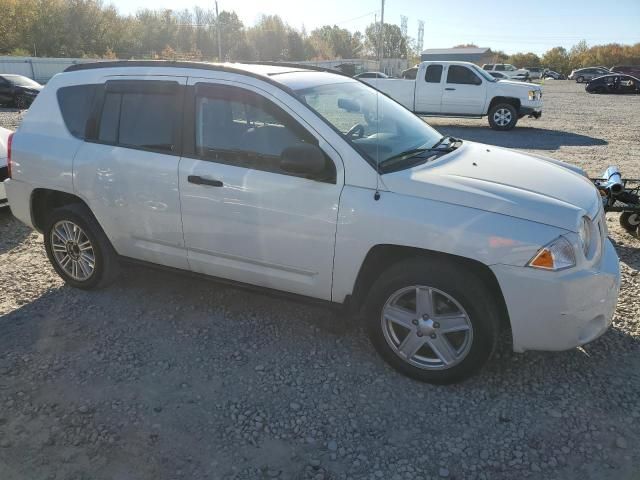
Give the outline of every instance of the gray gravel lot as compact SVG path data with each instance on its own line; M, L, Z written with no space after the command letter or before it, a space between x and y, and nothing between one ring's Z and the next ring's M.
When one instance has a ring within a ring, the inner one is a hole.
M119 283L103 291L83 292L64 286L47 262L41 238L5 213L0 213L0 479L348 479L640 479L640 301L637 295L640 241L617 226L617 216L609 215L610 234L621 258L623 274L622 294L612 330L590 345L567 352L512 354L506 341L481 374L462 384L445 387L417 383L394 372L377 356L357 322L345 322L321 309L141 267L127 267ZM640 175L640 97L589 96L573 82L558 81L545 84L545 111L541 120L524 119L513 132L491 132L485 121L436 119L430 122L443 132L473 140L548 154L580 165L595 175L614 162L627 176ZM0 126L16 127L20 114L3 109L0 113Z

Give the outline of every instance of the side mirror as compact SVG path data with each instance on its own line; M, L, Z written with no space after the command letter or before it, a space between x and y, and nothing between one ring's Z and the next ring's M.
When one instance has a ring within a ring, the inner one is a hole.
M291 146L284 149L281 154L280 164L280 168L284 171L313 178L318 177L325 173L327 164L324 152L316 145L302 143L297 145Z

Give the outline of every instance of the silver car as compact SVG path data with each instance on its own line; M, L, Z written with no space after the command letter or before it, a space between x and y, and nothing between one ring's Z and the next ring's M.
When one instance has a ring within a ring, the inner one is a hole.
M574 80L578 83L588 82L595 78L612 73L605 68L599 67L588 67L590 68L585 68L573 70L567 79Z

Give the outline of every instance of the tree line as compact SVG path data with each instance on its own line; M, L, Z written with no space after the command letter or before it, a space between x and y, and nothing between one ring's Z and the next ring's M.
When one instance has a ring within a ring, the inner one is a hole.
M122 15L111 5L104 5L101 0L0 0L0 55L56 57L188 59L192 60L271 61L291 61L345 58L377 58L380 24L372 23L362 32L353 32L335 25L326 25L309 32L292 27L277 15L262 16L254 26L245 26L234 11L221 11L217 17L215 11L199 8L176 10L140 10L134 15ZM541 56L531 53L509 55L496 50L493 62L507 62L520 66L543 66L564 73L574 68L593 65L640 64L640 43L633 45L610 44L590 47L583 41L568 50L563 47L554 47ZM383 24L384 57L389 58L407 58L410 63L419 61L419 49L414 40L403 36L399 27L393 24ZM218 46L218 28L220 41Z

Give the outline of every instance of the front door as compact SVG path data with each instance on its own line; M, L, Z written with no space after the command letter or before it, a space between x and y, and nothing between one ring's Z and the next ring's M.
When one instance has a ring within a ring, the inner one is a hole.
M329 300L331 296L334 248L339 199L343 183L343 168L337 153L325 142L305 128L294 112L263 91L249 85L190 78L185 125L185 154L181 161L179 179L184 235L190 267L194 271L241 282ZM280 155L284 149L302 143L315 143L326 153L327 170L316 178L303 178L280 169Z
M442 100L442 113L449 114L476 115L483 115L486 98L486 82L468 67L463 65L449 65L446 74L446 78Z
M182 232L178 186L178 168L180 157L182 106L186 77L108 77L98 91L87 140L79 149L74 160L74 184L76 191L89 205L119 254L163 265L184 269L188 268Z

